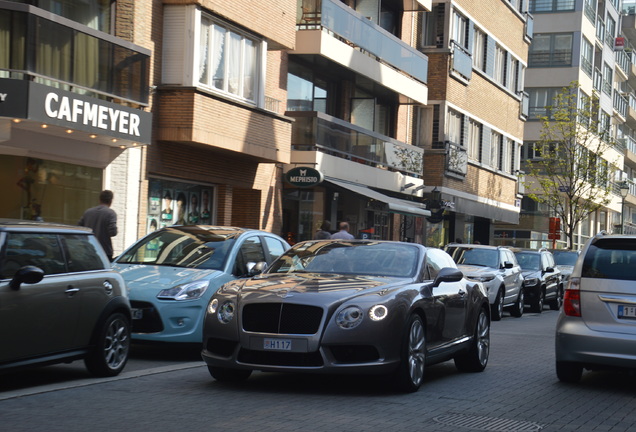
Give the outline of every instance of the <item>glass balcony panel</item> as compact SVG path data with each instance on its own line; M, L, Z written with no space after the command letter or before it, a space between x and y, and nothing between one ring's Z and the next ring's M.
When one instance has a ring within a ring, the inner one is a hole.
M286 115L295 119L292 129L292 149L298 151L322 151L339 157L375 167L391 168L406 173L421 177L423 168L423 149L403 143L392 138L364 129L352 124L320 112L309 112L287 111Z
M423 83L427 83L428 57L363 16L339 1L331 0L322 0L320 5L314 0L299 0L302 12L297 23L300 29L321 27L331 31L356 46L380 58L387 63L415 78ZM307 17L310 10L320 7L320 13L314 13L312 25L308 25Z
M38 16L15 10L0 10L0 22L11 22L13 26L7 26L10 30L0 37L0 76L18 79L28 77L34 81L54 87L107 99L122 99L141 104L148 104L149 61L150 56L118 44Z

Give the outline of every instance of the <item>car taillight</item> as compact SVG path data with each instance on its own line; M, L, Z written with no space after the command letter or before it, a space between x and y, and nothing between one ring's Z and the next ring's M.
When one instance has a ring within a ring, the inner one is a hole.
M580 290L579 291L580 283L580 278L570 278L567 289L564 294L563 305L563 310L566 316L581 317Z

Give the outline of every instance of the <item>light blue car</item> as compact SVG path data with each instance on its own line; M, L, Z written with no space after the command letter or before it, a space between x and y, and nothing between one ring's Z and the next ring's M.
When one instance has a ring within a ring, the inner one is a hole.
M126 282L132 310L132 339L140 341L202 343L202 322L209 300L219 287L227 282L238 278L251 276L269 264L290 247L280 236L262 231L235 227L197 226L173 226L160 229L142 238L121 254L114 262L114 267L123 277Z

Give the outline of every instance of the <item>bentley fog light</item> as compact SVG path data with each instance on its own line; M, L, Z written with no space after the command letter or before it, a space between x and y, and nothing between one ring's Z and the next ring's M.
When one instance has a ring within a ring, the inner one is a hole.
M336 317L336 322L338 326L344 329L350 329L354 328L359 325L363 318L363 312L359 307L355 306L350 306L345 308L338 313Z
M387 317L388 311L385 305L374 305L369 311L369 317L374 321L379 321Z
M226 324L230 322L233 318L235 313L235 306L234 302L230 301L225 301L219 308L217 316L220 322Z

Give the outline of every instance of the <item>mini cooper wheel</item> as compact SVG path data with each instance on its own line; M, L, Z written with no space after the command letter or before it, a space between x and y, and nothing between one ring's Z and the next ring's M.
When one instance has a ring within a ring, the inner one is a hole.
M511 309L511 315L518 318L522 316L524 312L525 304L525 297L524 290L520 289L516 302L513 305Z
M123 369L128 359L130 344L130 323L127 317L121 313L115 313L108 317L99 330L94 346L85 358L85 364L90 373L98 376L109 377L118 375Z
M418 390L422 383L425 369L426 351L426 342L425 329L422 320L419 315L413 314L409 319L408 324L404 333L402 343L400 364L396 374L396 384L399 390L406 392L414 392Z
M558 379L563 382L570 383L574 383L579 382L582 376L583 368L581 364L574 362L556 361L556 370Z
M239 382L248 379L252 372L252 370L248 369L235 369L218 367L208 366L209 374L216 380L222 382Z
M454 357L454 361L457 369L463 372L480 372L484 370L487 364L489 356L490 336L490 322L485 310L481 309L475 327L474 337L471 343L469 350Z
M494 321L499 321L502 319L503 313L503 293L501 289L498 290L497 296L494 303L492 304L491 309L491 319Z

